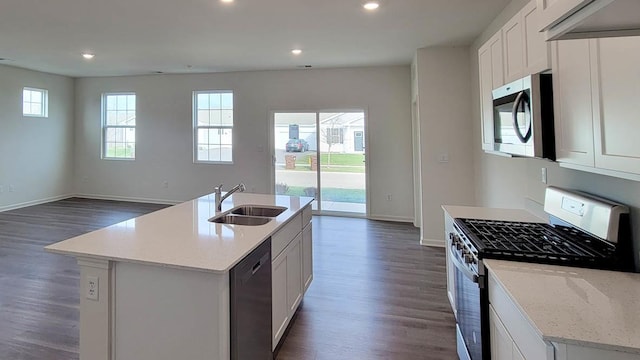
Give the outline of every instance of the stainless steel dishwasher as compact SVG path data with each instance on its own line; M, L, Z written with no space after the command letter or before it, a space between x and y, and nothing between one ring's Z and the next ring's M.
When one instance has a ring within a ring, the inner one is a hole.
M269 238L237 264L230 272L230 319L231 341L231 360L273 360L273 354L271 349L272 339L272 312L271 257L271 239Z

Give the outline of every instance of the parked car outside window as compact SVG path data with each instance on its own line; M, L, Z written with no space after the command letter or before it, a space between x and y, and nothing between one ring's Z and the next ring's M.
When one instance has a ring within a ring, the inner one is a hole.
M299 152L308 151L309 149L309 145L305 140L301 139L290 139L286 144L286 152Z

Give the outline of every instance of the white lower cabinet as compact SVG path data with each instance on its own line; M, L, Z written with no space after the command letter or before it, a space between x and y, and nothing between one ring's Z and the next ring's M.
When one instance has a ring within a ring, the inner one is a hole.
M289 321L289 311L287 303L287 257L287 253L281 253L272 263L272 341L272 348L274 349L284 332Z
M309 205L300 216L296 216L293 220L272 236L272 349L276 348L301 302L305 291L309 286L313 278L312 257L312 243L311 210Z
M494 308L490 305L490 330L491 350L492 360L514 360L525 359L505 327L498 316L495 312Z
M445 210L445 237L446 245L445 249L446 255L446 263L447 285L447 295L455 317L457 317L456 309L455 304L455 267L451 261L450 250L451 243L450 234L453 234L454 229L453 224L453 219Z
M302 299L303 292L302 273L302 246L301 244L302 234L298 234L285 250L286 254L287 300L287 304L289 312L289 316L291 319Z
M536 360L640 360L640 354L562 343L544 341L525 315L521 312L520 307L505 291L490 271L488 280L490 304L490 339L492 360L513 360L517 359Z
M304 227L302 234L302 250L303 258L302 256L303 264L302 262L304 293L308 289L313 279L313 255L312 228L312 224L310 223Z
M490 271L488 284L489 288L490 314L490 334L492 358L500 360L505 359L553 360L555 359L553 345L544 341L529 322L503 288L499 284Z

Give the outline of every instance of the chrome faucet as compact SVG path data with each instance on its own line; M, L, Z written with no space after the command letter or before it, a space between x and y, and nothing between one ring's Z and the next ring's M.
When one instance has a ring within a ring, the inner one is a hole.
M215 199L216 211L221 211L221 206L223 201L231 195L238 191L243 192L247 189L243 183L239 183L239 184L230 189L223 197L222 192L223 183L218 186L214 188L215 195Z

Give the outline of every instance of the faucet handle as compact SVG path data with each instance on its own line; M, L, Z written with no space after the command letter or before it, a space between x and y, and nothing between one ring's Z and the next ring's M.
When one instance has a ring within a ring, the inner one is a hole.
M246 187L245 187L244 183L240 183L239 185L239 189L241 193L242 192L246 191Z

